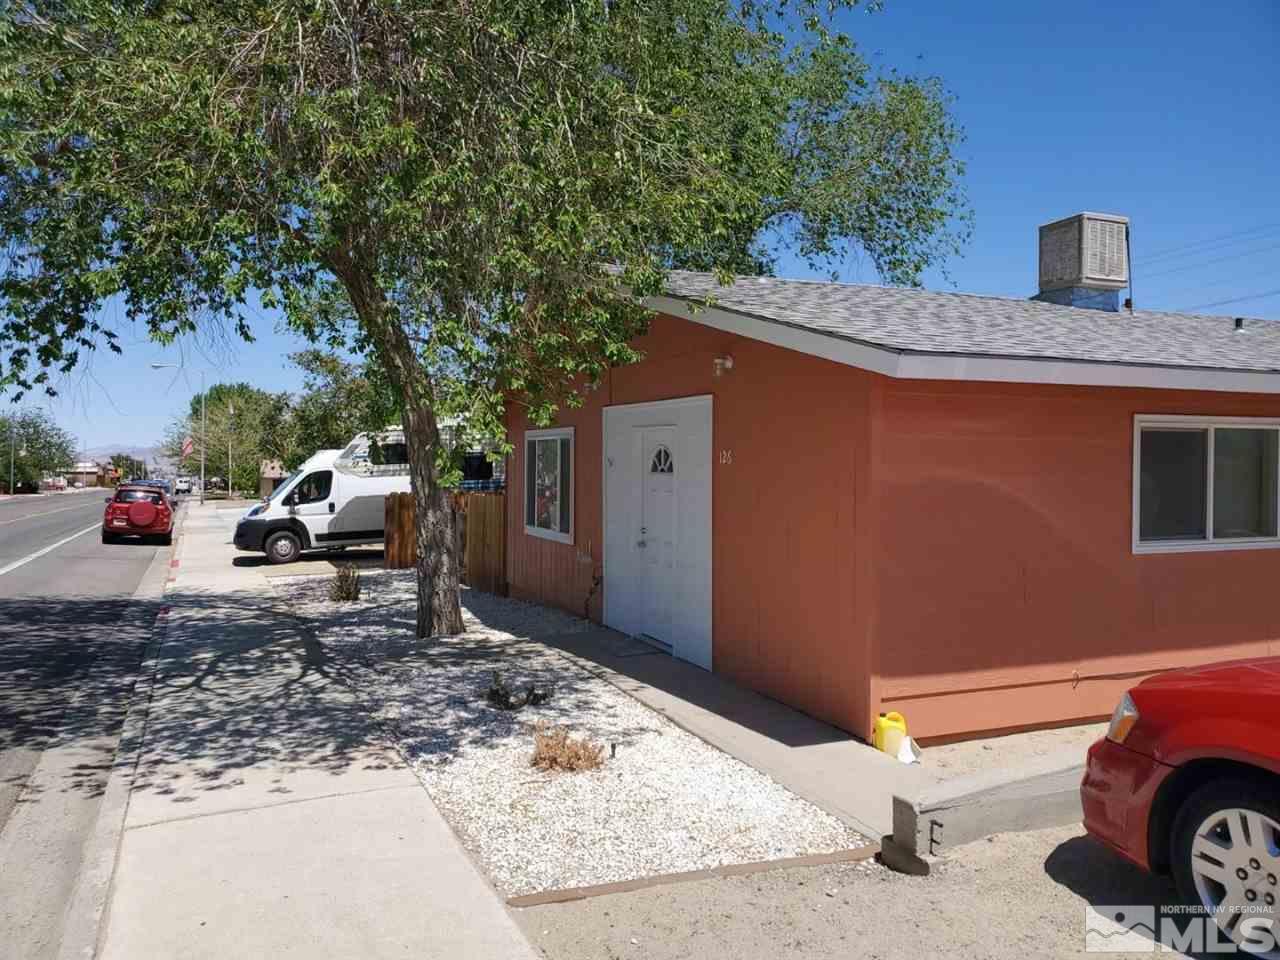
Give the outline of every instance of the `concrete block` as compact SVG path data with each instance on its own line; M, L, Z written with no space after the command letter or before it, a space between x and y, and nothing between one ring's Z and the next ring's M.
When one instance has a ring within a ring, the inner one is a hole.
M1080 821L1079 785L1083 774L1083 757L1078 749L1072 748L1014 768L988 771L928 786L913 796L893 796L893 832L883 847L893 846L882 858L890 867L902 862L904 872L927 872L927 858L941 855L951 848L998 833L1022 831L1069 824Z

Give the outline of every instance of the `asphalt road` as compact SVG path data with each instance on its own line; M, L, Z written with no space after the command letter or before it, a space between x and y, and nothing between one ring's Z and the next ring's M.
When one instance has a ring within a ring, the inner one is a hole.
M133 542L101 544L102 491L0 500L0 957L40 958L56 955L62 916L75 885L86 838L91 834L133 686L158 608L171 548Z

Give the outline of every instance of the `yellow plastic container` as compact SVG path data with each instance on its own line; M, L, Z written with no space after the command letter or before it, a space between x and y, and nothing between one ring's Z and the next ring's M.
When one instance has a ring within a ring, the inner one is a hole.
M879 714L875 721L873 731L873 747L891 755L896 756L903 740L907 735L907 726L905 718L897 711Z

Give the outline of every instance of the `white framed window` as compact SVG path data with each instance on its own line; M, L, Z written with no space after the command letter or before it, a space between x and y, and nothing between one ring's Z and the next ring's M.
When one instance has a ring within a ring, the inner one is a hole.
M570 427L527 431L524 440L524 467L525 533L567 543L573 543L574 472L573 467L574 429Z
M1134 422L1133 465L1132 543L1135 554L1280 547L1280 419L1138 415Z

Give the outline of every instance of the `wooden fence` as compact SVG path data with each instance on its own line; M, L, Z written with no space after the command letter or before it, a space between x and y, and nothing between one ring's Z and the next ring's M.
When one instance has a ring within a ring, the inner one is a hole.
M415 517L414 497L412 493L391 493L386 496L384 502L384 569L403 569L413 567L416 561Z
M458 555L462 561L462 579L469 587L487 592L505 595L507 588L505 577L505 495L501 493L477 493L455 494L455 529L458 539ZM408 493L392 493L385 498L385 527L384 566L388 569L411 568L416 562L415 510L413 495Z

